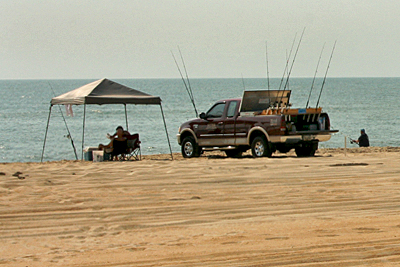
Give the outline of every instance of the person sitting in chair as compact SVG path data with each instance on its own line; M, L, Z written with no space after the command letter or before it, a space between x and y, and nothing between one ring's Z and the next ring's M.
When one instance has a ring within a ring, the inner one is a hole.
M123 154L125 154L127 149L127 138L124 133L123 127L122 126L118 126L116 130L116 135L111 141L108 145L99 144L99 150L103 150L107 153L107 150L111 150L112 159L118 160L118 155Z
M117 129L121 128L123 132L123 136L129 136L131 135L128 131L124 130L122 126L118 126ZM116 137L117 137L117 132L116 132L112 135L111 136L108 132L107 135L107 137L110 139L112 139Z

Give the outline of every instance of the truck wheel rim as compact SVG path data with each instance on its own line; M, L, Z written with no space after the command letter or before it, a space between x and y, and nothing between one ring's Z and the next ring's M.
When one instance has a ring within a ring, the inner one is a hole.
M188 142L187 141L184 145L184 151L187 156L191 156L193 152L193 147L192 143Z
M254 150L256 155L258 156L262 156L264 152L264 148L265 149L263 144L261 142L257 142L255 145Z

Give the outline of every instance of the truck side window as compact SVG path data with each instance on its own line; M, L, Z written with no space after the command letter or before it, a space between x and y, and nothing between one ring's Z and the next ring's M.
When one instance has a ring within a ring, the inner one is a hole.
M230 102L227 113L227 117L234 117L238 102L237 101L233 101L231 102Z
M212 118L217 118L222 117L225 107L226 104L224 103L219 103L210 109L207 113L207 117Z

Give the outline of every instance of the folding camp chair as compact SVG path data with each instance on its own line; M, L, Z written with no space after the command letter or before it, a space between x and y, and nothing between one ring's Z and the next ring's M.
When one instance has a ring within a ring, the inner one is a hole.
M123 141L118 141L118 143L115 143L115 139L113 142L113 148L108 148L104 149L104 161L109 161L118 160L120 161L125 160L126 156L126 155L130 153L129 145L129 140Z
M128 160L141 160L141 149L140 145L141 143L139 139L139 134L135 134L127 136L126 136L128 140L127 141L127 151L125 155L125 158Z

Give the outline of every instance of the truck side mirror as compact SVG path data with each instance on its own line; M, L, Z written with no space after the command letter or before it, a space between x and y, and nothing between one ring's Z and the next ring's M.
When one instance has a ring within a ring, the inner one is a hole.
M206 119L206 114L203 112L199 115L200 119L204 119L202 120Z

